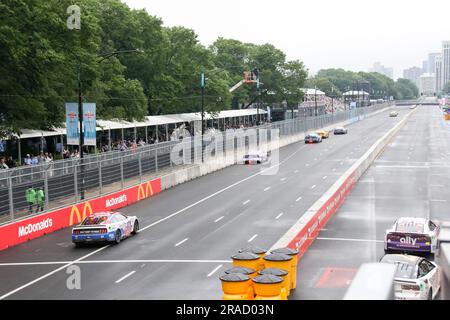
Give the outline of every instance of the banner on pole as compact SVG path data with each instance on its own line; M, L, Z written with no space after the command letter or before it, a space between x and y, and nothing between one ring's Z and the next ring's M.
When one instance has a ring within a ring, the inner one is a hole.
M66 106L66 123L67 141L67 145L79 145L79 123L78 108L78 104L76 103L66 103L65 108Z
M84 145L92 146L96 146L96 104L94 103L83 103L83 113L84 113L83 117L84 141Z

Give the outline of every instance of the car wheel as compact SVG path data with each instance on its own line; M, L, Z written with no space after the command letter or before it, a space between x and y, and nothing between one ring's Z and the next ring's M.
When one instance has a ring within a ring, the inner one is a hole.
M431 287L428 293L427 300L433 300L433 296L432 289Z
M119 244L121 240L121 231L119 230L117 230L115 236L114 242L117 244Z
M133 229L132 234L135 235L138 233L139 229L139 224L138 220L135 220Z

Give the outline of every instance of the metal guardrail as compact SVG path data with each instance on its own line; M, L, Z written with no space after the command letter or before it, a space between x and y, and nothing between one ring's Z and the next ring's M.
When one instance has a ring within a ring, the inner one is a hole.
M56 162L47 164L35 169L9 170L0 177L0 225L35 214L29 212L25 196L26 189L31 186L35 188L43 188L45 195L45 201L44 210L51 210L73 204L83 199L88 199L111 193L137 184L150 178L162 170L173 170L180 166L172 162L170 157L172 150L185 142L181 140L157 144L123 152L118 152L86 158L82 162L78 159L68 165L60 165ZM375 111L386 108L388 104L379 104L377 105L314 117L300 118L276 122L249 129L279 129L280 137L294 135L352 119L356 120ZM220 141L223 152L234 152L239 147L236 141L226 141L222 137ZM188 156L194 164L194 152ZM217 133L223 137L224 132Z
M440 233L438 239L438 251L436 255L436 263L440 266L442 270L441 279L441 289L440 298L443 300L450 300L450 223L442 223Z

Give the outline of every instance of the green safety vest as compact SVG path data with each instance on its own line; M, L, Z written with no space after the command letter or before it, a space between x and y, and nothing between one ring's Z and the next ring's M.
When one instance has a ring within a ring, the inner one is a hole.
M36 191L32 188L26 190L26 199L27 203L31 203L35 204L36 202Z
M44 194L43 190L38 190L36 194L37 200L38 203L40 204L44 203Z

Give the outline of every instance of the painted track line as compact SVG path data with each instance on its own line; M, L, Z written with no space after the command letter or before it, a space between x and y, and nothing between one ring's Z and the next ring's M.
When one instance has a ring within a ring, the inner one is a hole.
M116 281L114 282L117 284L121 282L135 273L137 271L133 271L129 273L124 276Z
M361 242L371 242L380 243L384 243L384 241L382 240L361 239L341 238L332 238L318 237L315 239L320 240L338 241Z
M275 219L277 220L281 218L284 214L285 213L280 213Z
M231 263L231 260L174 260L161 259L157 260L87 260L79 261L75 264L105 264L126 263L140 263L138 264L147 263ZM67 264L72 263L69 261L50 261L46 262L34 262L12 263L1 263L0 267L5 266L3 267L18 266L26 266L49 265L56 265Z
M251 237L248 241L249 243L253 241L258 235L259 234L255 234L255 235Z
M220 221L225 217L223 216L219 218L214 221L214 223L216 223Z
M224 264L221 264L218 266L207 275L207 277L210 277L220 269L223 265Z
M186 238L176 244L175 243L175 247L177 247L189 240L189 238Z

